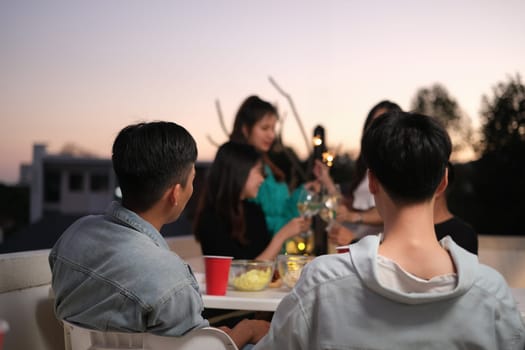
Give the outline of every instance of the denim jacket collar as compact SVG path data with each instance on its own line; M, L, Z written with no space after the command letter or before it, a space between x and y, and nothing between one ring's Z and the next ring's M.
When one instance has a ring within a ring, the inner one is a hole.
M152 224L145 220L136 213L124 207L117 201L113 201L106 210L105 215L110 218L114 220L119 221L127 225L141 233L149 237L157 246L169 249L168 245L160 233Z

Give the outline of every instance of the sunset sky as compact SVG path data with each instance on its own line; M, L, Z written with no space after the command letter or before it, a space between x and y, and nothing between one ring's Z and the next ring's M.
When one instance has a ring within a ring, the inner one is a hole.
M270 75L291 94L309 135L319 122L325 126L329 146L357 149L363 122L368 111L378 100L389 99L408 109L417 89L438 82L444 85L478 128L482 94L492 95L492 86L519 72L525 78L525 0L431 1L410 0L392 1L226 0L164 1L106 0L74 1L0 0L0 182L14 183L18 180L20 163L30 162L33 142L45 142L50 152L57 152L65 143L73 143L102 157L109 157L112 142L118 131L127 124L148 120L170 120L185 126L198 142L201 161L212 159L216 149L205 137L209 135L217 142L226 141L217 117L215 101L220 100L227 126L231 127L236 110L243 99L253 93L276 104L284 117L283 135L285 143L292 145L302 157L306 154L306 148L287 102L268 81Z

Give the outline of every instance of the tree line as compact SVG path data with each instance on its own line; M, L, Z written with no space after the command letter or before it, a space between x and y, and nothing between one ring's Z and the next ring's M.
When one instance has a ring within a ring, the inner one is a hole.
M520 74L516 74L494 86L491 94L483 95L481 101L480 115L481 125L479 130L474 130L469 117L463 111L459 103L448 91L444 85L437 83L418 89L408 110L434 117L441 121L449 133L453 144L452 160L455 171L455 180L450 185L447 197L452 212L472 224L478 233L500 235L525 235L525 222L522 218L525 208L525 91ZM303 180L291 164L299 162L303 165L303 172L311 167L312 158L300 162L294 152L284 145L277 143L270 154L273 161L285 170L291 188ZM352 180L354 159L348 154L340 154L336 158L330 173L335 180L344 186ZM466 162L457 162L463 152L470 152L473 160ZM295 159L291 163L290 158L291 153Z
M438 118L444 125L450 134L453 144L453 156L468 151L474 153L474 160L462 163L455 162L455 181L450 186L448 197L449 205L452 212L472 224L477 231L482 234L511 235L525 235L525 222L522 218L525 208L525 91L520 74L514 75L494 86L491 94L482 96L480 117L481 121L480 130L474 130L467 115L463 112L458 102L442 84L437 83L417 90L409 110ZM27 225L29 212L29 191L28 187L0 185L0 228L5 235ZM283 169L290 187L294 187L305 180L304 175L311 168L312 158L304 160L299 159L293 150L277 141L269 155L276 164ZM354 160L350 154L341 154L336 157L331 172L333 179L342 185L343 192L352 179ZM297 163L302 168L298 172Z

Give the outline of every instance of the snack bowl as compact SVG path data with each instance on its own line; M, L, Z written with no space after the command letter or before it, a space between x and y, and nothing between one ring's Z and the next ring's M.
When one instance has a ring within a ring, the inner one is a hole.
M267 261L247 260L237 259L239 260L232 260L229 275L229 285L237 290L244 291L259 291L265 289L271 281L275 266L274 261Z
M300 276L302 270L305 265L314 259L314 256L294 255L279 255L277 258L277 265L278 271L283 283L289 288L293 288Z

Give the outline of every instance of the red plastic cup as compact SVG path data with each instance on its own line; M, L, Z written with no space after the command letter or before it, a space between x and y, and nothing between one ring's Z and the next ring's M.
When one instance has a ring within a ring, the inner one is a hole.
M0 350L2 350L3 349L4 339L5 334L8 332L9 328L9 326L7 322L3 320L0 320Z
M349 246L347 245L345 246L338 246L335 248L338 254L339 253L345 253L349 252Z
M221 256L204 256L205 266L206 292L209 295L225 295L227 288L230 268L233 257Z

